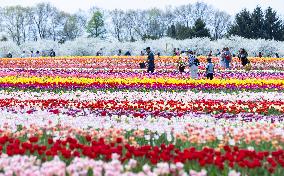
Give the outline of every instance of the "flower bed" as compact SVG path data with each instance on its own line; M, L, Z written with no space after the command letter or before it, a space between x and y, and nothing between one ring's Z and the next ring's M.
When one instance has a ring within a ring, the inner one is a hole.
M177 73L175 64L178 58L162 57L156 60L158 70L153 75L137 68L144 57L59 57L54 59L46 58L4 59L0 61L0 175L142 175L190 175L194 176L217 175L283 175L284 169L284 76L283 67L284 59L264 58L251 58L253 71L247 72L242 69L237 59L233 59L233 69L229 71L217 68L213 81L204 79L204 67L206 58L200 57L201 63L198 80L191 79L188 73ZM219 58L213 58L213 62L217 62Z

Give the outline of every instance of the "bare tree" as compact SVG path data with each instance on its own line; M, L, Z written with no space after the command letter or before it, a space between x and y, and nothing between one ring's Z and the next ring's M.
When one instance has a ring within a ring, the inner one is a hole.
M163 37L170 31L175 33L177 26L189 30L197 19L202 19L210 30L215 39L221 38L226 32L230 23L230 16L223 12L219 11L208 5L202 2L196 2L198 3L185 5L173 8L169 6L164 10L155 8L147 10L130 10L125 12L117 9L112 11L103 10L96 7L91 8L88 12L82 11L75 14L69 14L59 10L48 3L41 3L29 8L24 8L20 6L8 7L0 9L0 30L5 32L7 36L17 43L18 45L28 40L36 41L39 39L66 40L72 40L84 34L88 34L93 37L105 38L114 36L117 40L121 41L125 40L130 41L134 41L138 39L157 39Z
M122 35L124 28L125 20L124 22L125 15L124 11L115 9L111 13L111 17L112 23L114 30L113 32L118 41L121 41L122 39Z
M54 8L51 9L53 10L50 17L50 28L48 29L49 33L47 37L55 41L59 40L61 37L58 35L62 34L63 29L66 22L68 18L69 14L62 12Z
M37 41L38 39L38 33L37 28L35 24L33 18L34 20L34 15L33 10L31 7L29 11L28 10L27 22L28 20L27 24L28 30L28 36L27 34L28 40L34 41Z
M187 28L188 27L191 26L194 22L195 21L193 17L193 8L191 4L187 4L189 5L183 5L175 8L174 13L176 18L175 22L181 24L185 24Z
M48 3L41 3L37 5L33 8L33 20L37 29L38 34L40 39L44 39L48 38L48 36L51 26L51 19L53 14L54 16L54 8Z
M205 21L207 21L207 17L209 17L210 13L210 9L206 3L202 2L198 2L193 5L192 14L193 20L195 21L200 18L201 19Z
M213 29L212 33L214 37L215 41L216 40L222 37L226 32L229 26L231 21L230 19L230 15L224 12L219 11L215 11L212 15L211 24L212 29Z
M27 29L26 27L28 23L27 19L28 13L28 8L26 8L19 6L10 6L12 7L8 7L4 8L1 14L3 20L3 24L4 30L5 28L7 32L14 42L15 42L19 45L24 42L26 41L27 33Z
M129 36L129 40L132 41L136 40L135 39L134 36L135 34L134 29L135 25L135 21L139 20L137 18L137 12L133 10L130 10L126 12L124 16L124 19L123 19L125 23L125 25L124 23L127 32L127 36Z
M68 15L68 16L64 25L63 32L61 36L62 37L66 40L73 40L82 35L83 33L83 31L86 25L86 19L82 16L76 14L74 15Z
M157 39L163 37L166 33L166 23L165 25L166 20L164 20L163 12L160 9L154 8L147 11L146 10L147 16L146 14L147 18L147 32L145 37L151 39Z
M134 28L133 28L135 32L136 36L142 39L147 33L147 27L148 25L147 16L146 16L147 14L145 10L141 11L143 10L137 10L136 12L134 24Z
M176 20L176 17L174 13L175 8L174 10L171 6L166 6L165 12L163 13L163 17L167 25L167 27L172 25Z

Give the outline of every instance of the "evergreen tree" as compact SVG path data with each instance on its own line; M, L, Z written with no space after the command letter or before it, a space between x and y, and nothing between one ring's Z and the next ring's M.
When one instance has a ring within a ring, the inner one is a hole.
M282 22L277 15L276 11L275 11L270 7L265 11L265 15L264 26L265 34L264 34L266 39L284 40L283 36L284 30Z
M168 28L167 33L167 35L172 38L176 38L176 28L174 24L173 24Z
M252 38L253 34L251 27L252 21L250 12L245 9L236 15L235 20L235 24L233 24L228 33L231 35L236 35L241 36L247 38Z
M251 26L251 30L252 34L251 38L265 38L264 35L264 16L262 10L258 5L254 10L252 14L251 15L251 22L252 20Z
M204 21L200 18L195 21L195 25L192 28L192 37L210 37L210 34L209 29L206 28L206 25Z
M88 23L87 28L87 32L88 32L90 37L103 37L103 35L106 31L104 26L104 22L103 15L100 11L95 11L91 19Z
M179 24L177 24L176 29L176 39L182 40L187 39L192 37L192 29L186 26Z
M191 28L181 24L177 24L176 26L172 25L171 28L168 29L168 36L172 37L173 38L177 38L175 39L182 40L197 37L210 37L210 34L209 29L206 28L206 26L205 22L201 19L200 18L196 20L195 25Z

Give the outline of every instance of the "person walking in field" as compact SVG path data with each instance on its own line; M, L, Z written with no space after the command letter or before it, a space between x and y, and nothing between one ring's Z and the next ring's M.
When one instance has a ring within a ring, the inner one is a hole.
M21 58L26 58L27 56L26 52L24 50L21 55Z
M121 56L122 54L122 50L120 49L119 48L117 56Z
M222 54L221 53L219 49L217 49L215 56L218 57Z
M243 67L245 67L249 62L248 57L247 59L248 55L247 51L243 48L241 48L239 52L238 57L240 60Z
M99 51L97 51L96 56L103 56L103 49L101 47Z
M12 52L9 52L6 57L8 58L12 58L13 57L11 53Z
M147 46L146 51L148 56L147 60L148 66L147 72L150 73L148 72L154 73L155 67L154 59L154 55L149 46L148 48Z
M225 53L225 48L223 48L219 55L219 63L222 68L225 68L225 58L224 51Z
M210 52L209 51L208 57L212 57L213 56L212 51L211 49Z
M179 47L176 51L176 56L180 56L181 53Z
M250 61L248 58L248 54L246 50L243 48L241 48L240 53L239 51L238 57L240 60L242 65L245 70L246 71L250 71L252 68Z
M30 57L33 57L31 58L35 57L35 55L33 51L31 51Z
M222 55L222 59L223 58L225 63L225 67L226 69L230 69L230 64L232 60L232 57L231 52L230 52L228 47L225 47L227 48L223 48L225 49Z
M188 55L189 63L191 78L193 79L197 79L198 77L198 67L200 64L199 60L194 56L193 51L189 51L189 57Z
M182 73L185 71L186 63L185 65L186 62L185 61L187 57L188 53L184 51L181 51L181 53L177 64L177 68L181 74Z
M39 58L41 56L39 51L36 51L35 56L37 58Z
M48 56L53 57L57 56L56 55L54 50L52 49L51 48L50 55Z
M207 58L207 62L208 62L206 66L206 75L207 79L208 79L212 80L214 76L214 64L212 63L212 59L211 58Z
M260 58L264 57L263 56L262 52L259 52L258 57Z
M173 56L176 56L177 55L177 51L175 47L173 50Z

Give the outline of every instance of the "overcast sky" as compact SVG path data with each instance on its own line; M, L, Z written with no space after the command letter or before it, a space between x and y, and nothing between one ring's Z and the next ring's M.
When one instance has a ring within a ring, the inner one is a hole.
M153 7L164 8L169 5L176 6L191 3L197 2L199 0L0 0L0 7L15 5L32 6L37 3L44 2L49 2L58 8L67 12L71 12L72 13L77 11L80 9L87 10L94 6L100 7L106 9L116 9L114 8L123 9L145 9ZM253 9L258 5L266 9L269 6L278 11L278 13L284 15L284 0L201 0L215 7L225 11L232 15L235 14L244 8Z

